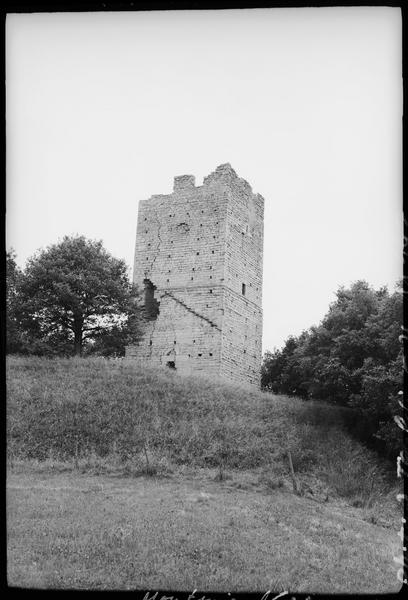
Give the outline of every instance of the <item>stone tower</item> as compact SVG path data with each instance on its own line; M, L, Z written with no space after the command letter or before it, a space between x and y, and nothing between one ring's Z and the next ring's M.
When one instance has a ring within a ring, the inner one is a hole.
M175 176L173 193L166 195L153 195L150 199L141 201L139 205L134 268L134 283L144 290L144 334L139 344L126 348L126 358L177 369L181 374L200 373L219 376L238 382L259 385L262 354L262 283L264 199L258 194L254 194L250 185L238 176L229 164L223 164L203 180L203 185L195 187L195 178L191 175Z

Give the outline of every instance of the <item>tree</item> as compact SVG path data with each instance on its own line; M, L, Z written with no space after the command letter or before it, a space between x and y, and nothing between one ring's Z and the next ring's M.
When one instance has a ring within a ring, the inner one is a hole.
M265 355L262 371L262 386L277 393L316 398L356 409L356 420L364 423L368 439L380 441L386 454L395 453L401 442L399 431L393 420L398 408L398 393L402 388L403 365L400 339L402 319L402 291L400 283L392 295L386 288L375 290L364 281L357 281L347 289L342 287L337 291L336 298L319 326L311 328L296 338L290 336L282 349Z
M20 304L17 289L23 275L16 262L16 252L12 249L6 253L6 325L5 329L6 333L6 353L14 353L23 352L24 344L23 334L20 321Z
M86 349L87 353L106 357L113 356L119 357L124 355L126 346L132 344L139 338L141 334L139 314L139 304L137 302L134 308L134 312L123 322L110 328L109 330L102 330L96 333L92 340L92 344L89 344Z
M130 322L135 320L137 311L137 295L127 276L127 268L125 262L111 256L103 247L101 241L88 240L82 236L65 237L62 241L39 252L28 260L24 274L17 289L23 308L23 325L33 338L62 348L68 346L74 350L75 355L81 355L85 343L101 339L112 332L128 332ZM133 334L137 334L135 326L132 328Z

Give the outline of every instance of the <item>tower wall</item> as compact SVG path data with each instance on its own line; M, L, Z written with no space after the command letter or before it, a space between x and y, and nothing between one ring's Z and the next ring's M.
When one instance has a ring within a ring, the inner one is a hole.
M251 187L246 181L232 176L229 182L229 190L226 221L225 288L221 374L228 378L260 385L260 367L262 359L262 292L264 199L258 194L253 194Z
M244 382L259 384L261 359L262 314L261 306L262 282L263 198L253 194L250 185L238 177L230 165L221 165L215 172L205 178L202 186L195 186L194 177L187 175L175 178L173 194L156 195L139 203L134 270L134 282L141 288L154 286L154 300L158 303L158 315L149 314L145 324L145 332L139 344L127 348L126 357L130 360L148 361L154 365L174 364L180 373L204 372Z

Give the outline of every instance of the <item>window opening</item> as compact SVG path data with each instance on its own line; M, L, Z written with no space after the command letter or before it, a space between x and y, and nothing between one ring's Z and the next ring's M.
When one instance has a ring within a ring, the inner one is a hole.
M176 370L175 361L169 361L168 360L167 365L168 368Z
M246 291L246 284L244 283L242 283L242 295L244 295L245 297Z

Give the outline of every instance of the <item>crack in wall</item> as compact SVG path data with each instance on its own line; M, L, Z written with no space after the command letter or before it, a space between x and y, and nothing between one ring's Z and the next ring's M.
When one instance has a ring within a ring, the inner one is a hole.
M212 321L208 318L203 315L202 315L193 309L192 309L180 299L175 296L170 292L166 291L167 292L164 292L163 296L167 296L166 295L170 297L180 304L185 308L191 313L207 322L208 323L219 331L221 332L221 329Z
M158 216L158 214L157 210L154 210L155 219L157 224L157 234L158 242L155 250L155 254L151 263L150 268L150 274L152 274L154 264L155 264L160 248L160 246L162 242L160 235L162 224Z

